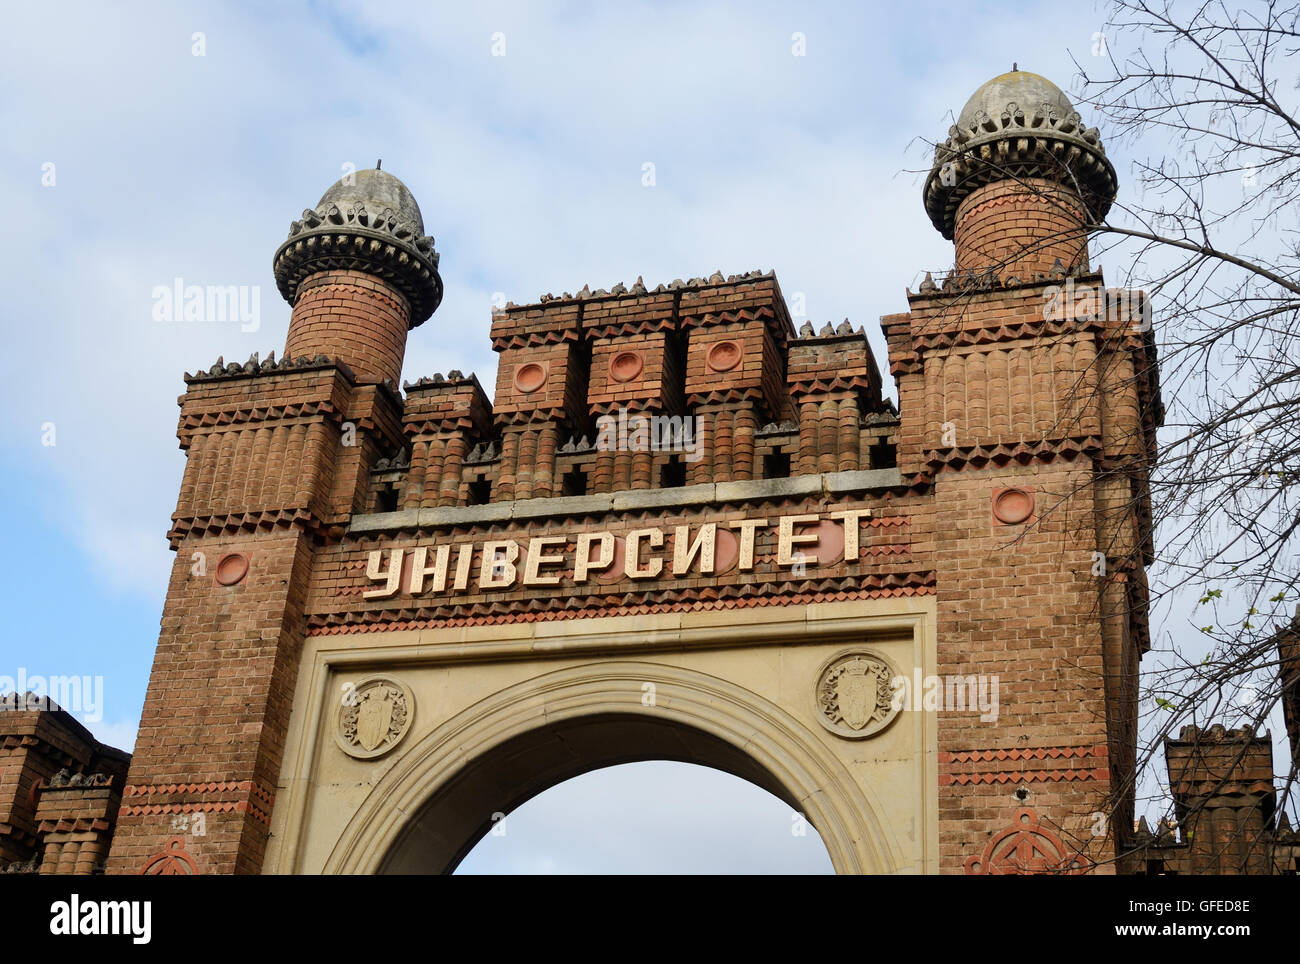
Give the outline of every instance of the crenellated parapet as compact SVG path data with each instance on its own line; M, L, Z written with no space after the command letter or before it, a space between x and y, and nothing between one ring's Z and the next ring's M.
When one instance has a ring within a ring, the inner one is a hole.
M786 382L798 414L800 463L798 467L800 474L822 471L852 471L868 467L870 448L863 445L863 416L885 413L879 369L863 329L854 329L846 319L837 329L828 324L819 332L815 332L811 323L804 323L797 340L790 343Z
M1264 874L1295 873L1300 855L1300 836L1292 830L1285 812L1277 808L1270 735L1256 733L1250 725L1232 729L1217 724L1206 727L1184 726L1177 737L1166 738L1164 745L1169 789L1174 801L1174 821L1162 821L1154 834L1144 819L1138 823L1125 861L1130 872L1153 874Z
M85 875L102 872L121 805L124 767L116 773L100 772L83 773L62 770L43 785L36 812L41 845L40 874Z
M796 334L775 275L756 271L737 275L714 274L647 288L639 277L633 285L544 296L535 305L508 304L494 314L491 340L500 357L492 417L499 440L493 473L478 473L491 484L492 501L782 477L799 468L798 436L778 427L798 420L787 376L788 356ZM863 414L883 413L878 372L862 340L852 409L842 413L844 436L861 437ZM890 433L877 424L869 436L879 464L892 464ZM844 465L867 467L855 454L862 444L845 442Z
M467 501L465 474L467 457L475 447L492 438L493 433L491 404L476 377L453 369L445 379L441 373L405 385L404 432L410 445L409 471L398 503L404 509L462 504Z
M494 315L491 333L493 346L499 357L493 416L501 439L500 458L492 498L522 499L552 495L555 483L555 454L564 436L588 423L586 400L590 349L582 337L581 304L571 302L506 309Z
M91 873L101 867L115 820L123 782L131 755L100 743L80 722L45 696L12 692L0 696L0 833L0 872L31 873ZM62 843L72 840L79 851L85 841L93 841L79 857L74 853L61 865Z
M364 508L369 491L369 470L377 458L402 446L401 400L391 383L360 384L347 364L324 355L275 361L273 352L263 361L256 354L243 364L219 362L186 378L188 389L182 399L178 438L188 457L170 537L174 546L190 535L248 532L296 527L315 531Z

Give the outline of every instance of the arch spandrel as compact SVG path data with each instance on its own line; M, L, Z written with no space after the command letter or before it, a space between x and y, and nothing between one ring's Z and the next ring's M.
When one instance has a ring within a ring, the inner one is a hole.
M426 872L452 869L491 826L491 808L509 810L564 779L604 766L645 759L677 759L725 770L765 788L805 815L820 834L839 873L889 873L902 864L897 843L877 815L878 805L817 733L766 698L717 677L660 663L606 660L552 672L505 689L454 716L403 751L352 818L323 869L328 873ZM641 703L644 683L654 684L655 706L645 708ZM489 806L484 791L500 801Z

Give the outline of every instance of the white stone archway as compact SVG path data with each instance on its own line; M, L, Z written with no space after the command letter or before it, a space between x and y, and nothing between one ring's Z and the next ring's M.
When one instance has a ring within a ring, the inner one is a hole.
M507 811L561 781L599 767L645 759L673 759L716 767L766 788L804 815L819 832L838 873L890 873L900 866L899 850L864 791L819 735L772 702L740 686L706 674L660 663L619 659L587 663L542 675L495 693L451 718L404 751L351 818L323 869L326 873L449 872L492 826L492 811Z

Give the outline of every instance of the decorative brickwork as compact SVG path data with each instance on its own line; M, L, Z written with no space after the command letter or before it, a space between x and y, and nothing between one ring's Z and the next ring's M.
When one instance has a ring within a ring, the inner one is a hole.
M285 351L290 356L328 354L345 362L362 382L397 382L400 377L409 323L409 308L402 294L389 284L356 271L323 271L312 276L300 285L294 306Z
M1030 178L1022 182L1001 181L986 185L971 193L957 209L955 234L956 268L959 272L994 270L999 277L1032 278L1035 273L1048 273L1057 262L1069 270L1086 270L1088 253L1083 229L1087 214L1076 194L1041 178Z
M138 743L113 826L98 788L40 813L23 795L73 761L86 772L95 753L34 719L10 728L0 838L6 860L32 860L42 832L55 870L86 871L112 832L110 873L215 873L450 870L503 809L585 768L664 755L724 768L771 790L818 825L837 869L959 873L1108 873L1137 866L1136 853L1177 843L1131 836L1137 663L1148 644L1144 566L1152 559L1147 479L1162 408L1142 295L1110 290L1087 263L1086 226L1114 200L1114 173L1096 136L1048 81L1011 74L982 87L937 153L925 205L938 229L956 239L955 268L908 294L908 311L881 319L899 404L889 401L864 331L851 324L795 327L774 274L761 272L567 293L493 311L489 336L500 359L491 400L474 374L438 373L397 388L408 330L431 316L443 294L436 257L411 194L392 176L360 171L305 213L275 257L276 283L293 308L285 360L216 365L188 377L177 434L188 461L169 536L176 553ZM1286 841L1268 828L1267 765L1254 747L1245 770L1169 745L1179 800L1223 802L1197 768L1231 773L1232 810L1275 855ZM929 679L997 685L993 704L893 705L899 680L921 691ZM203 832L176 833L186 817L203 817Z
M992 838L979 856L968 858L964 864L967 875L1079 874L1084 873L1091 869L1092 863L1088 858L1072 852L1056 833L1041 823L1033 809L1023 809L1016 812L1010 825Z
M73 844L66 852L71 868L61 872L90 872L101 867L116 817L116 802L131 756L100 743L70 714L33 695L9 693L0 703L0 832L0 867L26 865L27 872L53 873L60 867L64 842Z

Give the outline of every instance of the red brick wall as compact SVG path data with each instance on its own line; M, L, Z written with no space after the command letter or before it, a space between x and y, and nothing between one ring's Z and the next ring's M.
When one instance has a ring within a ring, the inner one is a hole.
M1090 492L1091 464L1084 460L1074 464L941 472L934 489L934 555L938 569L938 671L941 676L979 674L998 677L1000 711L996 722L982 722L977 714L944 712L938 715L940 763L939 822L941 872L962 873L964 860L980 853L994 834L1008 827L1017 808L1032 807L1043 821L1057 827L1063 842L1099 861L1108 858L1104 839L1090 836L1097 812L1107 813L1110 787L1097 578L1090 574L1095 540ZM1001 525L992 516L994 492L1012 485L1033 489L1037 520L1031 524ZM1023 785L1030 793L1022 802L1014 792ZM1019 757L998 756L999 750L1028 753Z
M362 382L392 381L396 385L400 377L409 323L409 306L396 288L375 277L354 270L321 271L302 282L292 314L285 353L289 357L324 355L344 361Z
M149 688L108 867L111 873L135 873L175 835L173 816L196 807L206 813L206 834L186 838L186 848L201 873L259 873L274 790L279 774L297 668L311 551L302 533L289 531L230 538L195 538L182 543L173 567ZM215 585L214 574L223 555L244 552L251 560L246 578L234 586ZM205 575L194 574L196 551L205 557Z
M999 181L976 190L958 206L955 228L956 267L960 271L996 268L1000 277L1016 276L1027 283L1036 272L1049 272L1057 258L1065 269L1087 266L1086 238L1082 227L1085 222L1085 210L1077 196L1048 181L1028 177L1023 182Z

